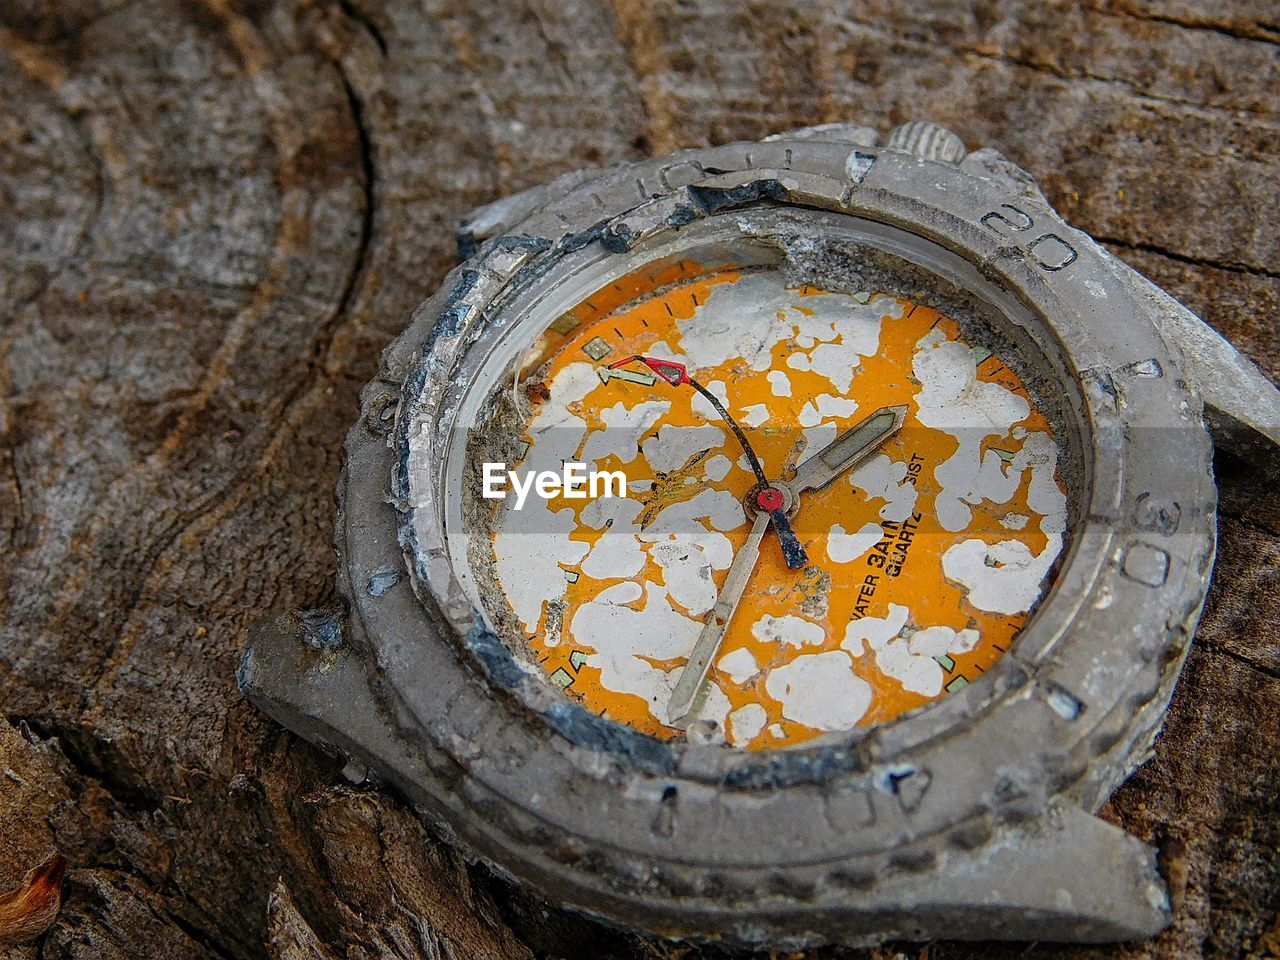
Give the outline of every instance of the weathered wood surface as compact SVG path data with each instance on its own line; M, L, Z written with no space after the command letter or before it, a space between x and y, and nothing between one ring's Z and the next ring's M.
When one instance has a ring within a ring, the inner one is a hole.
M63 913L42 942L12 949L11 958L701 957L719 952L650 944L544 908L469 866L432 838L394 796L344 787L332 762L257 714L237 694L233 674L249 622L266 611L329 601L334 560L329 544L340 443L381 348L452 263L452 225L467 208L570 169L845 118L883 128L915 116L941 120L976 145L995 144L1039 176L1057 207L1222 329L1274 376L1280 375L1280 47L1280 12L1272 0L981 0L732 3L725 0L387 0L8 0L0 6L0 862L0 889L57 848L71 859ZM906 957L1229 957L1280 951L1280 507L1238 464L1228 469L1216 587L1155 758L1113 798L1108 815L1161 846L1178 901L1175 926L1150 944L1113 948L906 946Z

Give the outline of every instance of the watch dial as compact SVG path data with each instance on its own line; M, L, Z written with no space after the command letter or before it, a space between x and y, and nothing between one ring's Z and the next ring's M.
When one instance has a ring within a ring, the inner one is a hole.
M682 735L667 712L672 690L753 523L748 494L757 482L741 445L708 401L688 385L672 385L641 363L611 371L610 364L635 354L681 361L742 426L770 479L788 479L796 466L881 406L907 405L905 425L865 458L821 490L804 493L791 521L809 557L803 569L789 569L772 528L766 532L754 567L714 659L697 718L698 735L748 749L786 747L827 732L883 723L971 683L1003 654L1036 605L1065 542L1066 506L1051 426L1002 357L963 338L958 323L929 307L872 291L849 294L793 284L777 269L704 269L683 261L621 279L555 320L543 336L516 384L517 473L561 470L565 461L626 475L626 497L528 496L518 510L513 494L490 504L492 589L484 591L487 614L555 684L592 711L664 739Z

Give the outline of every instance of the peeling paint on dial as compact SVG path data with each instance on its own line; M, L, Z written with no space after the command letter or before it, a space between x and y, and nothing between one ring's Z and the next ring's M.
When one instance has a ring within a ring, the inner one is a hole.
M630 480L628 499L585 501L530 498L521 512L503 502L493 513L497 582L543 671L568 678L563 691L599 713L660 737L678 736L666 713L667 700L751 522L741 503L754 481L742 452L706 400L688 389L599 376L607 362L637 353L683 361L748 431L769 477L787 477L795 465L879 406L906 403L907 425L876 454L822 491L807 493L793 522L811 558L807 570L788 570L771 533L714 662L702 718L735 747L770 748L803 741L824 732L884 722L973 681L1005 651L1044 591L1045 579L1062 549L1067 510L1050 426L1001 357L963 341L957 323L929 308L884 295L838 293L788 285L780 272L725 270L709 275L655 277L652 292L626 303L584 304L574 311L561 341L540 360L536 375L547 391L535 397L523 437L530 447L518 470L557 468L566 458L599 470L623 469Z

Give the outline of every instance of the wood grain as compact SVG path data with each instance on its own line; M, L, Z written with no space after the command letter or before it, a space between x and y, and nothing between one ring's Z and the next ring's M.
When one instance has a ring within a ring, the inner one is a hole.
M720 951L649 943L552 910L471 866L430 835L393 795L344 787L332 762L257 714L237 694L233 676L248 624L264 612L331 600L333 497L341 441L379 352L452 263L454 222L470 207L572 169L839 119L880 127L923 116L953 126L971 145L994 144L1037 175L1062 213L1161 283L1280 378L1280 18L1270 0L827 1L515 0L9 0L0 7L0 786L0 889L57 849L71 860L62 913L43 941L9 951L12 958L326 958L713 957ZM1280 517L1273 490L1242 464L1223 462L1222 542L1210 605L1155 756L1114 798L1106 814L1163 849L1179 904L1174 927L1152 943L1102 949L941 944L901 947L905 957L1235 957L1280 949Z

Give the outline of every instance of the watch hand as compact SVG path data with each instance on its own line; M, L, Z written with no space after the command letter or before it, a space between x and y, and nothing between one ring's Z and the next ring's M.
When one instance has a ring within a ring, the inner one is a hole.
M808 563L808 555L783 510L775 510L768 515L771 520L780 545L787 567L794 570L803 569Z
M799 464L794 477L785 483L793 496L793 511L798 506L800 493L810 490L820 490L865 458L902 427L908 409L906 404L882 407L842 434L816 454Z
M759 556L761 542L772 515L762 511L757 515L746 542L734 558L714 607L695 643L689 659L674 688L668 706L668 711L672 724L682 728L696 716L695 703L730 620L737 607Z
M799 569L807 565L808 557L795 532L787 515L785 497L781 490L771 487L765 487L757 491L756 498L756 506L762 511L768 514L779 540L785 561L790 569Z
M708 401L733 432L744 452L760 486L759 498L764 498L774 487L767 478L760 462L745 433L716 396L688 374L686 365L676 361L634 355L609 364L607 370L614 370L634 361L643 363L673 386L684 384L691 386ZM808 556L781 506L781 494L778 507L766 506L764 499L760 499L760 506L767 511L772 522L789 569L800 569L808 564Z

